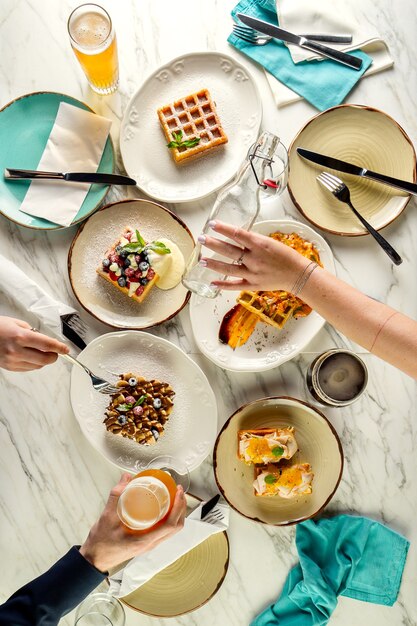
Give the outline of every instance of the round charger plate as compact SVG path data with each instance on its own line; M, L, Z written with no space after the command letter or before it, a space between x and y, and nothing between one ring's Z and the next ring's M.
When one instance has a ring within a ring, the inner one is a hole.
M326 321L313 310L307 318L290 319L281 330L264 323L258 323L253 333L245 344L234 350L230 346L220 342L218 336L221 322L224 316L236 303L236 299L240 292L236 291L222 291L216 298L211 299L192 294L190 301L190 311L191 325L196 343L205 356L224 369L235 371L255 372L271 369L295 357L310 342L323 326ZM326 241L310 227L295 220L275 220L256 223L251 230L267 235L277 231L288 233L294 232L315 245L325 268L334 273L335 271L332 251Z
M229 560L229 545L226 531L213 535L177 560L135 591L120 599L126 605L133 609L146 614L158 617L172 617L181 615L197 609L210 600L221 587L227 572ZM186 495L189 512L198 506L200 500L190 494Z
M333 496L340 482L343 470L343 452L340 440L334 428L324 415L316 408L300 400L288 397L266 397L242 406L229 418L218 435L214 450L214 469L216 481L219 489L232 508L249 519L266 524L281 526L297 523L315 516L327 505ZM254 466L246 464L237 457L238 431L242 429L280 428L294 426L298 450L291 460L292 463L310 463L314 476L312 483L312 494L286 499L278 496L264 497L255 496L253 488Z
M201 52L182 55L156 70L142 85L132 97L125 112L121 126L120 147L126 171L137 181L137 185L150 196L158 200L169 202L185 202L199 199L222 187L236 172L252 144L256 141L262 117L262 107L258 89L248 70L227 54L212 52ZM179 166L174 163L158 118L156 109L202 89L208 89L215 104L222 125L229 141L211 155L204 156L190 163Z
M142 329L161 324L174 316L187 304L190 294L181 283L169 290L162 290L154 286L142 304L134 301L96 273L96 269L100 264L105 252L121 234L126 226L136 227L147 241L155 240L159 237L166 237L176 243L187 261L194 247L193 237L183 221L167 209L151 201L145 200L126 200L104 206L86 221L77 232L69 249L68 262L69 277L75 295L80 303L88 312L101 321L113 327L120 328Z
M6 168L28 169L36 170L54 124L60 103L64 102L85 110L94 112L88 105L70 96L53 92L36 92L15 99L0 110L0 173ZM0 176L0 213L20 225L39 230L52 230L66 228L42 218L28 215L19 210L31 181L27 180L15 181L6 180ZM109 188L109 185L92 185L80 209L71 225L78 223L94 212L105 197ZM97 172L113 173L115 160L112 142L110 136L108 137Z
M289 149L289 176L288 189L295 206L313 225L337 235L354 236L369 234L346 204L339 201L315 179L321 172L328 171L346 183L351 193L351 199L354 206L374 228L379 230L390 223L401 214L410 199L410 195L388 186L359 177L332 170L313 163L299 156L295 148L301 147L364 167L373 171L409 181L416 181L416 156L410 138L395 120L381 111L367 106L355 105L339 105L315 116L298 132Z
M217 408L215 396L206 377L199 367L179 348L165 339L140 331L122 331L103 335L90 342L77 358L96 374L112 383L117 381L120 374L130 372L137 373L148 380L154 379L169 383L175 392L173 409L166 424L164 433L154 445L146 446L107 431L103 421L110 397L94 390L89 377L78 367L72 367L70 395L72 408L83 433L96 450L112 463L124 470L136 472L143 468L156 456L167 455L179 458L192 472L212 450L217 430Z

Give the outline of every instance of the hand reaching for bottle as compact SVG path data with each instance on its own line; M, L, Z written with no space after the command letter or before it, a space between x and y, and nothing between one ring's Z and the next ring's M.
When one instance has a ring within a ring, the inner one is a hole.
M290 247L269 237L256 233L247 231L219 221L214 221L211 225L213 231L233 240L235 245L210 236L200 236L199 240L205 247L235 262L226 262L203 257L199 262L222 275L234 278L227 280L216 280L212 283L224 290L283 290L290 291L296 280L311 261Z

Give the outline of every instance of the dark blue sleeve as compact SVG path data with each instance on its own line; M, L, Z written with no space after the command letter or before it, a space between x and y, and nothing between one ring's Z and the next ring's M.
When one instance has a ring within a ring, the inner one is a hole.
M21 588L10 597L4 604L0 605L0 626L56 626L61 617L69 612L83 600L106 576L89 563L79 552L78 547L73 547L46 572Z

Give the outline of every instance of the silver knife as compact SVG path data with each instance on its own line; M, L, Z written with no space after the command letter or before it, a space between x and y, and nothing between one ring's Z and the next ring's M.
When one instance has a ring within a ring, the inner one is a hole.
M310 161L325 167L341 172L358 176L384 184L388 185L411 194L417 195L417 184L375 172L366 168L359 166L331 157L299 147L297 147L297 153L304 158Z
M102 173L90 173L70 172L66 173L52 172L6 168L4 171L4 178L8 180L31 179L65 180L66 181L87 183L108 184L131 185L137 185L134 179L121 175Z
M272 24L238 12L237 16L243 23L258 31L291 44L294 44L302 48L307 49L357 70L361 69L362 65L362 59L324 45L309 40L303 36L296 35L279 27Z

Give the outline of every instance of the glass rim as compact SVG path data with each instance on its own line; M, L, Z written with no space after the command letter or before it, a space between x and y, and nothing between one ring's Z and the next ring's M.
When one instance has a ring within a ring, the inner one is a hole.
M368 383L368 368L364 362L354 351L347 348L333 348L321 353L310 366L311 372L311 383L314 390L322 402L334 407L341 407L350 405L360 398L365 391ZM364 380L361 390L352 398L348 400L338 400L328 395L323 389L320 384L319 378L320 370L326 361L333 356L342 353L346 354L353 358L361 367L364 374Z
M78 46L83 46L71 35L70 24L71 20L75 12L84 7L95 7L99 9L104 12L107 17L109 21L109 31L105 39L101 42L97 48L101 48L108 40L111 36L113 31L113 26L111 18L108 12L101 6L96 3L83 3L77 7L73 9L73 10L69 16L67 22L67 27L68 33L72 42Z
M154 499L158 505L159 513L152 522L150 522L149 526L144 529L133 526L128 523L125 518L122 517L122 512L121 510L123 505L122 500L123 496L129 489L138 486L133 484L135 478L133 478L127 485L121 494L118 501L116 511L118 515L120 520L129 528L133 530L145 530L151 527L157 523L161 518L163 516L160 504L158 499L154 492L149 489L149 487L142 485L141 488L148 492ZM169 496L169 492L166 485L162 484L167 493Z

